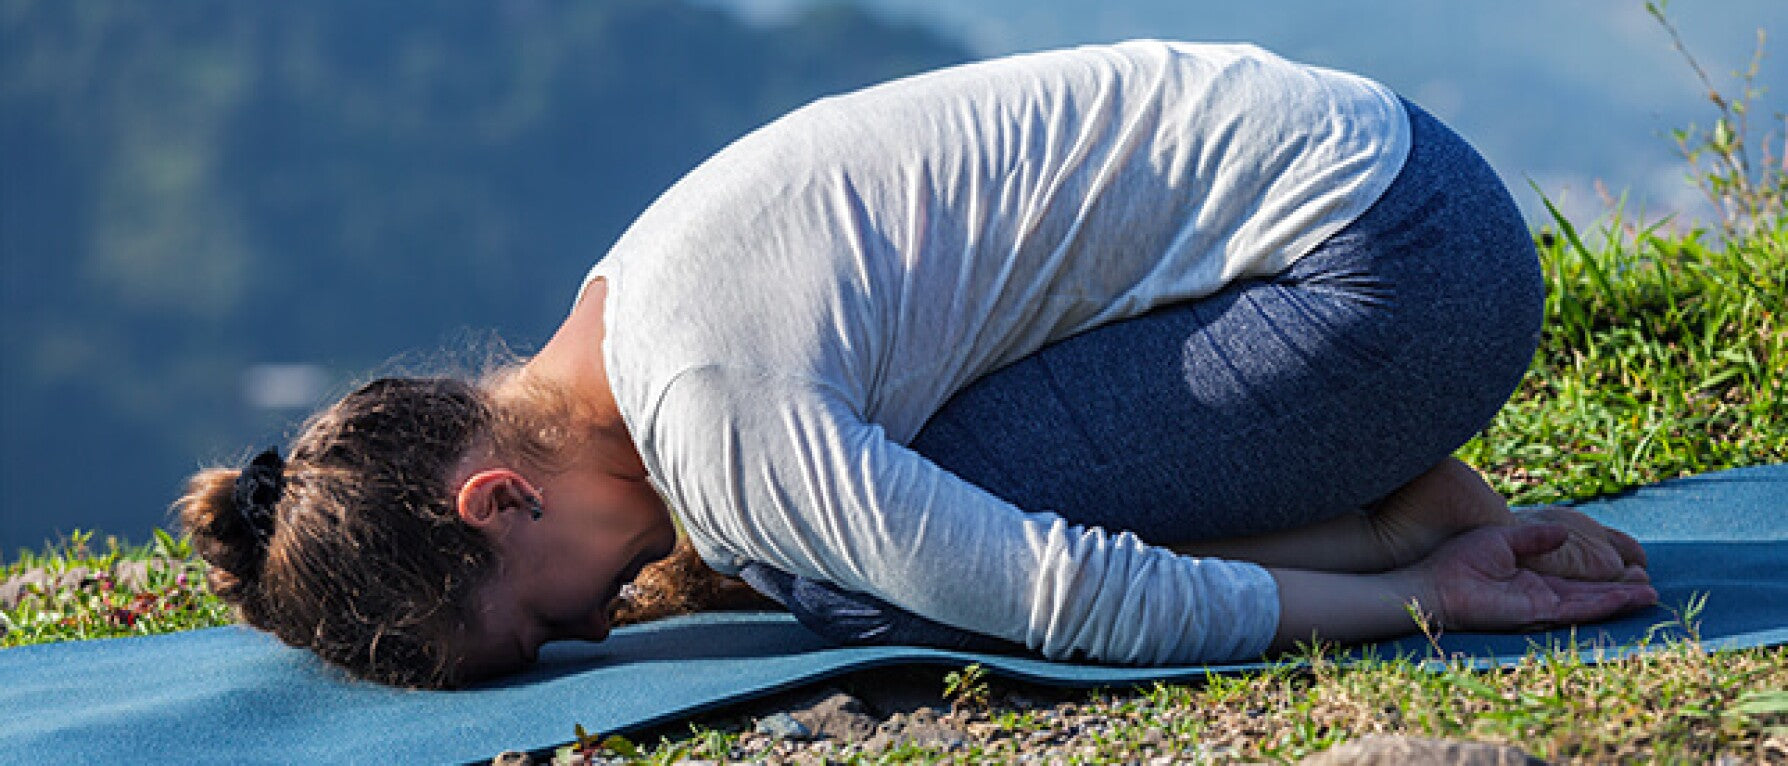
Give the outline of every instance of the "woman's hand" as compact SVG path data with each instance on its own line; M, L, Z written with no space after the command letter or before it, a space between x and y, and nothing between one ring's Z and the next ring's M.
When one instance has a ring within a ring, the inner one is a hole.
M1645 575L1643 554L1634 542L1628 552L1621 536L1572 511L1553 517L1582 527L1540 522L1541 516L1511 525L1484 526L1455 535L1415 564L1378 574L1348 574L1273 567L1267 569L1277 582L1280 601L1280 621L1270 648L1276 651L1290 650L1314 637L1351 644L1407 633L1415 628L1406 607L1413 599L1431 622L1444 630L1524 631L1599 620L1656 603L1658 596ZM1595 579L1574 574L1602 575L1620 571L1618 579ZM1550 566L1575 568L1562 575L1541 569ZM1603 544L1615 550L1610 560L1600 548Z
M1637 579L1607 581L1549 574L1529 567L1526 562L1550 562L1546 557L1561 550L1571 538L1572 529L1560 524L1525 523L1517 526L1484 527L1456 536L1409 570L1418 578L1419 603L1444 629L1500 631L1539 629L1559 625L1594 621L1656 603L1657 593L1645 580L1640 566Z
M1568 530L1565 544L1550 552L1521 558L1521 567L1540 573L1578 580L1648 582L1646 554L1638 541L1621 531L1604 526L1583 513L1560 507L1544 507L1515 513L1516 522L1523 525L1558 525Z

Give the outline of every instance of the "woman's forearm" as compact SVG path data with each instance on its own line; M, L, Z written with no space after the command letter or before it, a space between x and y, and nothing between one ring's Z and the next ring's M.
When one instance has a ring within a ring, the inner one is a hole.
M1424 618L1437 629L1472 630L1525 630L1593 621L1657 603L1657 595L1643 569L1643 551L1631 540L1633 562L1619 579L1590 578L1571 574L1551 574L1525 564L1562 549L1574 531L1558 523L1481 527L1451 539L1419 563L1378 574L1338 574L1295 569L1267 568L1279 587L1280 620L1271 649L1286 650L1315 639L1347 643L1376 640L1411 632L1419 626L1407 605L1415 602Z
M1379 572L1392 568L1396 562L1383 548L1380 539L1375 536L1367 512L1349 513L1307 525L1253 536L1172 544L1166 547L1184 555L1246 561L1268 567L1280 566L1327 572Z
M1313 638L1324 642L1357 643L1404 635L1416 630L1419 626L1410 613L1409 604L1416 601L1426 613L1432 598L1425 590L1421 580L1409 568L1371 574L1349 574L1269 567L1268 571L1277 582L1280 606L1280 621L1269 651L1280 652L1295 649L1301 644L1311 644Z

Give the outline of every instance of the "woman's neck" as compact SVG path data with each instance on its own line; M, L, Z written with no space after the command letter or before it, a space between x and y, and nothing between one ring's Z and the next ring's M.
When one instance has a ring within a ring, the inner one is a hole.
M558 388L574 399L584 428L589 435L585 458L606 471L623 478L644 479L647 471L623 419L610 382L602 349L605 334L604 311L607 294L607 282L599 278L589 284L578 303L545 346L524 366L522 374Z

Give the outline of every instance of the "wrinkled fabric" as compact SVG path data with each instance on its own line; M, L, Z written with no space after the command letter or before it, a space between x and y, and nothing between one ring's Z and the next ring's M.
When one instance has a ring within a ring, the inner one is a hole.
M954 474L1022 507L1051 507L1075 523L1128 530L1155 544L1226 538L1291 528L1364 507L1447 456L1487 424L1519 381L1538 342L1544 290L1536 255L1514 203L1487 163L1462 139L1417 106L1408 103L1413 147L1396 181L1369 211L1282 274L1232 285L1214 296L1099 328L1056 344L978 381L953 398L916 437L910 447ZM999 648L1001 643L913 615L873 596L778 572L754 562L742 574L755 588L783 602L804 625L840 643Z
M1252 46L1136 42L1010 57L921 75L813 103L735 142L673 186L639 218L589 276L607 280L605 361L620 409L652 477L706 562L730 574L753 562L874 596L932 620L1023 645L1050 657L1145 663L1224 660L1257 655L1269 644L1279 616L1276 586L1267 571L1253 564L1178 556L1121 529L1073 523L1049 505L1015 505L939 467L905 446L951 397L973 381L1057 341L1167 305L1210 295L1235 282L1279 273L1364 212L1393 180L1408 150L1408 123L1398 99L1382 86L1352 75L1293 64Z

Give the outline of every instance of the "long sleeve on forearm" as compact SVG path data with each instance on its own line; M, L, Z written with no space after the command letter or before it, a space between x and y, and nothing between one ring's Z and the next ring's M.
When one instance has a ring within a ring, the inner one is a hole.
M754 561L872 594L938 622L1018 642L1051 658L1146 664L1214 662L1259 656L1273 637L1278 617L1277 591L1269 573L1254 564L1187 557L1142 543L1135 535L1073 525L1051 512L1024 512L944 471L859 419L826 391L759 374L710 368L683 375L669 393L660 411L705 424L706 439L671 438L658 446L670 472L701 464L715 480L685 485L672 501L684 509L725 508L721 513L686 512L687 529L707 560L726 570Z
M1074 526L1043 508L1017 509L903 447L958 391L1053 342L1167 305L1202 299L1239 280L1278 273L1366 211L1395 177L1408 151L1408 122L1394 93L1361 77L1292 63L1252 46L1137 41L998 59L912 77L812 103L741 138L674 184L634 222L587 277L606 279L604 360L617 402L649 470L709 562L725 570L752 561L873 595L937 621L1023 643L1050 656L1151 663L1225 660L1257 654L1272 636L1279 605L1270 575L1248 564L1180 557L1118 532Z

